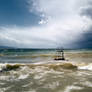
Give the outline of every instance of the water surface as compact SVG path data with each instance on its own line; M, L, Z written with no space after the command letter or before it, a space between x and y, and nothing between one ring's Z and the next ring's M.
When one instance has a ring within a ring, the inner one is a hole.
M90 50L65 50L65 52L66 62L60 61L55 61L54 59L56 54L55 50L44 50L22 49L1 49L0 52L0 92L91 92L92 90L92 51ZM16 69L5 70L6 67L7 69L7 65L11 65L12 66L17 65L20 66Z

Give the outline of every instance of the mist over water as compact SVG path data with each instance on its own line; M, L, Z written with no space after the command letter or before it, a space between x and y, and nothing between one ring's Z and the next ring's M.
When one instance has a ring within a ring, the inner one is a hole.
M18 50L12 49L8 49L10 50L5 49L1 49L0 52L0 92L53 92L51 91L56 92L91 92L92 90L92 51L90 50L65 50L65 57L67 61L63 62L64 61L56 61L54 60L56 53L56 51L54 50L32 50L16 49Z

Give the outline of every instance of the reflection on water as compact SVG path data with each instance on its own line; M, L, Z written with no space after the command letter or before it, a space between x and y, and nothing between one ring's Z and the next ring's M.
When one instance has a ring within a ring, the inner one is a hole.
M41 51L20 51L16 50L18 51L1 51L0 56L0 63L1 61L0 68L0 92L92 92L92 52L90 51L65 51L65 56L68 61L65 62L59 61L58 62L53 60L53 59L55 56L55 51L52 50L48 51L49 50ZM7 62L10 62L10 63L7 64ZM6 62L6 63L2 63L5 62ZM14 64L17 63L19 64Z

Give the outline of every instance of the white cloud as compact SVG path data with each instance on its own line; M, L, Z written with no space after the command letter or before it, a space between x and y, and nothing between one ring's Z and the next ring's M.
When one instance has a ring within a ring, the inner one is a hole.
M42 17L41 21L37 22L42 25L38 26L32 27L18 28L20 27L9 27L1 28L0 37L1 41L3 41L7 42L3 44L8 45L6 44L10 45L15 46L15 44L19 47L33 47L37 48L48 47L56 47L58 43L59 44L63 45L65 47L69 47L73 46L72 43L77 40L81 37L83 32L88 30L88 29L92 24L92 20L90 19L86 16L80 16L79 12L80 14L81 7L84 7L89 5L89 3L87 3L91 0L85 0L85 3L84 0L33 0L33 7L31 7L30 12L37 12L35 13Z

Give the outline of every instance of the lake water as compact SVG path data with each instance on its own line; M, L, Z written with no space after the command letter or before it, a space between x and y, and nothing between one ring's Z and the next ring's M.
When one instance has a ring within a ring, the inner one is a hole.
M66 61L55 61L54 59L56 55L56 51L54 50L46 49L48 50L26 49L0 49L0 92L92 92L92 50L64 50ZM16 69L12 67L15 67L15 65L18 66ZM9 68L10 66L11 68Z

